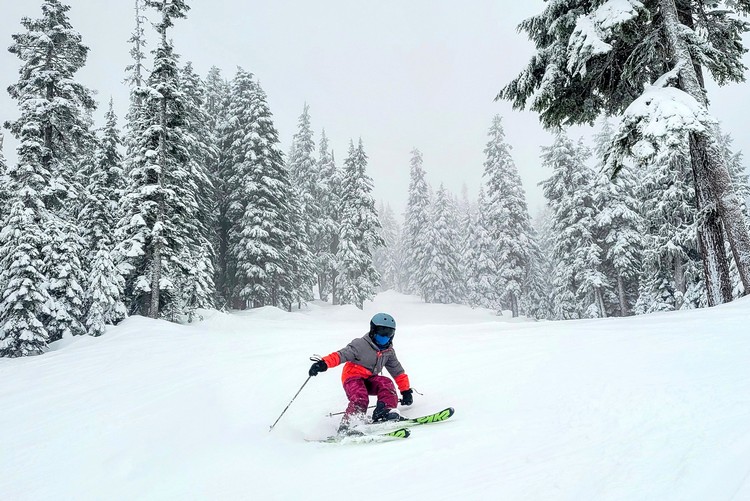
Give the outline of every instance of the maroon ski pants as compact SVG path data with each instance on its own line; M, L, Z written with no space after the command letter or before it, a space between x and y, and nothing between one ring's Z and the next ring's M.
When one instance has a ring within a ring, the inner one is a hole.
M356 414L365 414L369 403L369 396L373 395L377 396L377 400L383 402L388 409L396 408L398 404L397 394L392 380L383 376L372 376L368 378L353 377L346 380L343 385L344 389L349 401L345 414L345 418L349 418Z

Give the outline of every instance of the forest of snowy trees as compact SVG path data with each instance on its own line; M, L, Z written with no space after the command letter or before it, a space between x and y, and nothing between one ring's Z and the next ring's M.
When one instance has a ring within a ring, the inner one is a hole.
M132 62L124 71L131 98L121 128L111 100L101 128L94 125L95 94L75 78L90 51L68 19L68 7L59 0L42 0L41 16L23 19L9 49L21 61L17 81L8 90L20 113L4 126L18 141L16 163L6 162L0 151L0 356L16 357L42 353L49 343L73 335L98 335L130 314L190 322L201 308L238 309L273 306L290 310L314 299L360 307L380 290L394 289L436 303L461 303L530 318L556 320L627 315L708 306L728 301L750 291L750 240L748 236L750 187L742 156L708 113L703 68L719 83L743 80L741 34L749 30L733 13L750 14L750 2L717 2L713 8L698 0L549 1L543 13L521 24L538 51L524 71L500 92L499 98L536 111L555 137L539 154L549 177L541 183L548 206L532 219L501 116L488 123L483 182L475 199L426 182L430 160L415 148L403 166L411 170L405 214L375 203L363 139L351 140L344 160L338 165L325 132L315 133L309 108L304 104L290 148L284 153L265 92L254 74L241 68L228 78L215 66L203 77L179 55L171 37L172 27L190 13L186 0L135 0L134 28L129 43ZM566 126L598 123L593 146L571 138Z
M385 287L421 295L426 301L457 302L540 318L565 319L629 315L721 304L750 292L750 242L748 238L750 186L741 154L733 151L731 137L723 133L709 113L702 69L707 69L719 84L744 80L742 35L750 26L737 15L750 15L750 1L707 3L695 0L666 0L643 2L636 0L550 0L542 13L520 24L538 50L525 70L497 95L520 109L527 107L539 113L542 123L556 134L553 142L541 151L541 161L551 177L541 183L548 206L531 225L523 189L498 117L489 129L483 186L476 203L446 195L442 187L434 196L426 182L421 153L413 154L408 206L403 227L398 226L387 207L381 209L385 241L401 241L402 247L387 246L376 254ZM564 127L598 121L598 133L592 147L570 138Z
M199 308L246 308L270 305L288 309L313 299L314 289L322 299L360 306L373 297L380 278L373 265L372 251L382 244L363 141L351 142L342 167L337 166L324 131L316 148L307 105L303 110L289 155L284 155L265 94L256 77L240 67L229 80L215 67L202 79L188 62L182 63L169 35L172 27L189 13L184 0L135 0L135 28L130 39L132 62L126 69L126 80L131 88L129 110L121 130L111 102L102 128L95 130L91 115L96 106L92 91L76 80L76 73L85 65L88 49L68 19L69 7L58 0L43 0L40 18L24 18L9 50L21 61L18 81L8 89L18 104L20 116L5 126L19 140L17 164L8 164L0 156L0 204L2 227L0 234L0 356L16 357L41 353L49 343L70 335L100 335L106 326L133 314L190 322ZM152 20L156 36L147 40L148 22Z

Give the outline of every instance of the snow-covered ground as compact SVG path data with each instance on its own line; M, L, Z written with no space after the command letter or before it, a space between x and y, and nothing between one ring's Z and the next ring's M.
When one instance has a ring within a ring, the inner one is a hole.
M100 338L80 338L60 343L42 357L0 360L0 496L3 500L52 499L180 499L337 500L367 499L640 500L750 500L750 299L707 310L592 321L546 322L515 321L461 306L423 305L415 298L387 292L361 310L314 303L302 312L287 313L268 308L231 315L216 313L197 325L183 326L133 317ZM332 434L338 422L324 415L346 406L338 367L311 380L273 431L268 429L306 378L311 354L328 354L365 332L370 316L378 310L392 313L398 324L395 346L415 388L421 393L403 414L417 415L452 405L457 413L450 422L416 428L406 441L361 445L330 445L303 441Z

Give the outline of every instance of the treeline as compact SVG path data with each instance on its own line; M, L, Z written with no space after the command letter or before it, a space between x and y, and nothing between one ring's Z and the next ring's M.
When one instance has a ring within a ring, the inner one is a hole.
M569 138L562 129L556 133L552 145L542 148L541 161L551 176L541 183L547 203L532 226L520 178L498 116L489 128L484 177L477 201L448 193L442 185L434 194L426 181L422 155L417 151L413 152L408 204L402 224L387 205L380 208L385 248L376 251L376 265L382 276L382 288L420 295L426 302L467 304L539 319L569 319L619 316L708 306L708 299L699 238L704 215L699 209L689 158L681 149L648 165L621 169L614 181L606 174L605 161L615 132L609 122L602 122L593 149ZM721 137L722 151L730 170L735 191L743 201L741 210L749 224L750 216L746 202L750 197L750 185L741 154L732 152L730 136ZM734 299L744 294L743 285L735 266L728 268ZM725 250L727 260L731 254L728 244Z
M126 70L131 97L123 131L119 129L111 101L104 126L95 131L90 117L96 106L92 91L75 79L89 52L67 17L69 7L56 0L43 0L41 18L22 18L23 31L14 35L11 50L21 61L18 81L8 89L20 109L20 117L5 124L19 142L17 163L11 166L0 157L0 356L14 357L42 353L49 343L70 335L100 335L106 326L133 314L190 322L199 308L248 308L270 305L289 309L313 298L314 285L322 299L360 306L373 295L379 280L372 263L372 252L381 242L363 142L351 142L342 168L338 168L324 132L316 149L307 106L303 110L290 154L284 156L264 91L252 74L240 68L229 81L214 67L203 80L189 63L182 64L170 37L170 30L190 9L184 0L136 0L135 28L130 39L132 63ZM147 54L146 26L148 14L156 18L154 48Z

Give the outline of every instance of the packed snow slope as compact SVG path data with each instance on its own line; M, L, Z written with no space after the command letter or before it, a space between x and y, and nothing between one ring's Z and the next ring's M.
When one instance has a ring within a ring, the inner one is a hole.
M557 322L517 321L461 306L421 304L417 298L387 292L361 310L315 303L292 314L269 308L233 314L212 313L201 323L185 326L133 317L100 338L65 339L44 356L22 359L0 359L0 497L4 500L75 499L157 499L350 500L354 499L651 500L750 500L750 301L744 300L717 308L622 319ZM395 347L417 391L414 405L401 411L413 416L453 406L457 413L449 422L413 428L412 438L393 443L337 445L305 442L332 434L338 422L325 414L345 408L339 367L312 378L272 433L268 429L306 379L311 354L328 354L365 332L372 313L390 311L398 322Z

